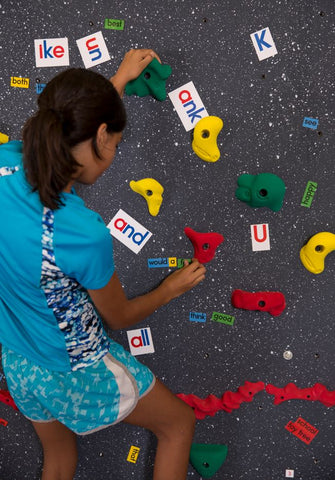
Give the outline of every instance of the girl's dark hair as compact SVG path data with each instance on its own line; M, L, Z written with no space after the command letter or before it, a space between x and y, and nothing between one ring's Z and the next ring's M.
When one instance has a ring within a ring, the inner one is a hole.
M122 100L111 82L99 74L82 68L71 68L57 75L48 83L38 99L38 111L25 124L23 130L23 162L27 179L34 191L38 191L42 205L57 210L62 204L60 194L72 179L75 172L80 165L71 154L71 149L85 140L92 139L92 145L95 155L100 158L96 138L97 130L102 123L107 123L107 133L121 132L126 124L126 113Z

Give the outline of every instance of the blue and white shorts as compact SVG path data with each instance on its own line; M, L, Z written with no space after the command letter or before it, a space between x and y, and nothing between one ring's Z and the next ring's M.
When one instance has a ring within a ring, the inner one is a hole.
M150 369L140 363L120 345L112 341L109 351L103 358L92 365L75 371L63 372L54 372L36 365L24 357L15 353L2 345L2 362L9 390L19 410L30 420L37 422L49 422L57 420L79 435L91 433L121 421L130 414L135 407L139 399L149 392L155 384L155 378Z

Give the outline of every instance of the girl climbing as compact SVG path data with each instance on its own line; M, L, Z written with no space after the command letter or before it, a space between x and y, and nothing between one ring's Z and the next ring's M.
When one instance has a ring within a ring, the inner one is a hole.
M116 74L109 81L97 73L83 69L68 69L59 74L48 83L38 100L38 110L26 123L23 130L23 142L10 142L0 147L0 217L3 227L0 232L0 335L3 365L9 390L21 412L31 421L42 443L44 458L42 480L72 480L75 474L77 459L76 435L88 434L121 421L149 429L157 436L158 441L153 480L181 480L186 478L189 455L195 421L193 410L168 390L153 374L106 334L103 321L112 329L127 328L146 318L161 306L191 289L205 278L205 268L196 260L171 274L153 291L133 299L126 297L114 267L112 237L99 215L87 208L74 190L73 183L93 184L111 164L126 124L126 114L121 98L126 84L140 74L156 55L151 49L130 50L125 56Z

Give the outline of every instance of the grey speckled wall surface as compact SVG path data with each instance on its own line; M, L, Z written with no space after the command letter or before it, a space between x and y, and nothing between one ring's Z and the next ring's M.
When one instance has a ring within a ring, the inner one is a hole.
M117 270L129 296L140 294L155 286L168 273L168 269L148 269L147 259L158 257L190 258L194 249L182 230L188 226L199 232L221 232L225 238L214 259L207 266L207 279L197 288L158 311L138 326L151 328L156 353L139 356L175 393L192 393L202 398L211 393L220 397L227 390L236 391L245 381L270 383L280 388L292 382L301 388L311 387L318 382L335 391L334 344L334 300L335 256L330 253L323 274L315 275L305 269L299 259L299 251L311 236L322 231L335 232L334 143L334 0L241 0L91 1L87 0L49 1L0 0L0 131L17 140L24 121L35 109L37 95L35 89L36 82L45 83L65 67L35 68L34 39L68 37L71 66L84 66L75 40L101 30L112 60L93 68L108 77L113 74L127 49L145 46L155 48L164 63L172 66L172 74L166 83L168 93L192 80L209 114L223 118L224 126L218 138L221 157L216 163L206 163L196 156L191 147L191 133L185 131L169 99L159 102L150 97L124 97L129 121L113 165L94 186L77 188L89 207L99 212L107 224L120 207L152 232L153 236L137 256L115 239L115 259ZM296 480L335 480L335 433L334 410L317 401L291 400L274 406L272 396L263 391L231 413L222 411L197 423L195 442L228 444L227 461L212 478L219 480L277 480L285 478L286 469L292 469ZM79 439L79 463L75 480L108 479L151 479L155 441L149 432L122 424ZM0 425L0 480L39 479L42 458L40 446L31 426L19 413L0 403L0 417L8 421L7 427ZM279 212L252 208L234 198L237 180L242 173L258 174L270 171L284 179L286 190L283 208ZM280 316L274 317L265 312L235 309L230 302L234 289L250 291L282 291L288 305ZM145 200L129 188L129 181L155 177L165 188L162 207L157 217L150 217ZM259 61L249 35L268 26L278 51L274 57ZM317 428L320 432L308 446L284 427L299 416ZM254 253L251 248L250 224L269 224L271 249ZM318 187L310 209L300 206L307 181L317 182ZM209 320L213 311L235 316L234 326L229 326ZM124 19L124 31L104 29L104 18ZM10 76L21 76L31 79L29 89L10 87ZM130 445L139 446L140 453L136 464L126 462ZM302 127L304 117L316 118L320 121L317 130ZM189 321L190 312L207 313L207 321L203 323ZM110 333L128 349L126 331ZM200 476L190 465L188 477L197 480ZM282 356L285 350L294 353L289 361ZM1 379L0 389L6 389L5 379Z

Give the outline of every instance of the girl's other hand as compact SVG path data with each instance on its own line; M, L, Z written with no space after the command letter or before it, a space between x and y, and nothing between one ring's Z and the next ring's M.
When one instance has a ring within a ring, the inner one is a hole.
M149 64L155 58L161 63L159 56L151 49L132 49L126 53L116 73L110 80L121 96L127 83L132 80L136 79Z
M193 258L190 264L186 261L184 263L184 267L174 272L165 279L162 283L159 288L163 288L165 289L168 300L169 301L179 296L188 291L200 283L205 277L206 269L197 259Z

